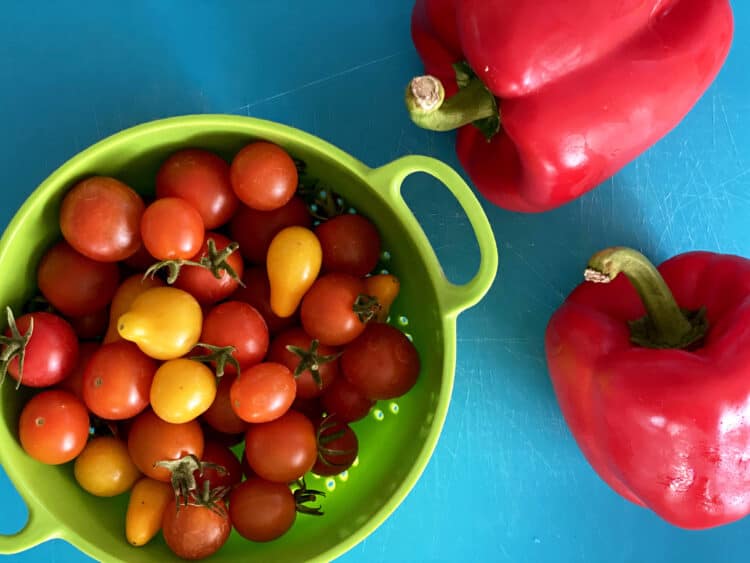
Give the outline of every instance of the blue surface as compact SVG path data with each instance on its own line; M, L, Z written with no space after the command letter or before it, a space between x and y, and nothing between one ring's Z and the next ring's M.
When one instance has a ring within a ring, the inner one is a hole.
M624 244L640 248L657 262L683 250L702 249L750 255L750 105L747 63L750 58L750 3L735 1L736 36L728 61L714 85L678 128L604 186L559 210L536 216L509 213L484 203L495 230L501 253L501 273L486 300L459 318L458 363L453 401L440 443L421 481L390 519L340 561L713 561L745 560L750 519L716 530L697 533L678 530L616 496L594 474L580 454L561 417L545 369L542 334L549 316L579 280L585 260L603 245ZM361 1L231 2L159 2L4 3L0 23L0 168L2 175L0 225L5 225L25 197L55 168L87 145L128 126L164 116L205 112L239 113L280 121L319 135L375 167L410 152L433 155L457 167L452 135L427 133L413 126L404 113L402 98L405 83L422 69L409 37L410 2L402 0ZM430 180L411 177L405 191L452 279L468 280L478 259L467 222L451 199ZM24 525L25 508L2 473L0 531L8 534ZM5 561L88 561L86 557L62 542L50 542Z

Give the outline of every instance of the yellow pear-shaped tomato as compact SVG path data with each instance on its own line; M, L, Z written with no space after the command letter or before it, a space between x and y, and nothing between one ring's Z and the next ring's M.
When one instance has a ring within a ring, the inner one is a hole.
M150 391L150 403L155 414L164 421L174 424L179 424L189 422L205 412L211 405L215 398L217 389L215 373L203 364L194 360L181 358L164 362L157 370L153 379Z
M133 301L142 293L151 288L165 286L164 282L159 278L143 277L143 274L133 274L122 282L119 286L110 304L109 323L103 342L106 343L122 340L117 329L117 322L122 314L128 311Z
M320 243L315 235L311 230L298 226L294 226L283 229L275 235L269 247L267 254L266 266L270 285L270 305L274 313L280 317L289 317L294 313L307 290L312 286L320 271L322 260L322 251Z
M129 543L135 546L141 546L147 544L161 529L163 515L167 505L174 499L174 492L170 483L155 480L148 477L144 477L132 487L126 515L126 536Z
M118 331L121 337L136 344L146 355L159 360L168 360L178 358L189 352L199 340L202 328L202 310L196 299L186 291L171 287L157 287L146 290L135 298L127 312L118 318Z

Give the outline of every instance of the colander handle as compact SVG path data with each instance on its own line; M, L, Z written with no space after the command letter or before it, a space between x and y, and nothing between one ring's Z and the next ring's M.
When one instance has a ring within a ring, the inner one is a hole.
M477 241L480 253L480 262L478 270L470 281L462 285L451 283L442 273L442 284L436 288L442 309L445 313L454 316L478 303L490 288L496 276L498 265L498 253L495 238L487 217L471 189L457 172L448 165L434 158L410 154L371 171L370 183L387 199L398 215L408 220L410 230L416 229L429 246L429 243L416 218L401 195L401 186L406 177L417 172L429 174L444 184L456 199L468 218Z
M60 534L57 523L49 517L46 517L34 510L31 505L28 505L28 519L24 528L12 535L4 535L0 534L0 554L12 554L24 551L44 542L54 538L60 537Z

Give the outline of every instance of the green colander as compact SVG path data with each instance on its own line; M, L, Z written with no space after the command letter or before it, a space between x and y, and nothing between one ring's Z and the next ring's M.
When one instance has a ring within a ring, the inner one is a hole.
M286 126L252 118L223 115L198 115L161 120L140 125L109 137L70 159L36 189L12 220L0 241L0 304L17 308L33 294L36 266L45 249L59 237L58 212L62 196L76 181L93 174L115 176L144 194L152 190L158 165L173 151L190 146L212 150L228 159L249 141L260 138L275 142L306 163L308 174L340 193L350 204L375 221L383 238L383 247L391 251L389 269L401 278L401 294L394 305L393 318L409 318L403 329L411 335L423 361L418 385L397 401L380 401L368 417L354 425L361 442L358 463L343 475L327 479L311 478L307 484L328 491L322 518L300 515L291 531L278 540L263 544L250 543L234 533L226 545L209 561L326 561L336 558L365 538L395 510L417 481L435 448L448 408L454 379L457 314L478 302L490 288L497 271L497 250L491 227L477 199L458 174L442 162L423 156L406 156L374 170L319 138ZM16 535L0 536L0 553L16 553L53 538L62 538L97 560L136 563L177 561L159 535L146 547L132 548L123 537L128 494L110 499L95 498L78 487L72 475L72 465L46 466L25 455L17 439L17 419L28 394L6 383L2 388L2 422L0 426L0 462L27 504L30 519ZM447 280L424 232L401 196L401 183L414 172L424 172L442 181L457 199L470 220L482 256L477 274L465 285L455 285Z

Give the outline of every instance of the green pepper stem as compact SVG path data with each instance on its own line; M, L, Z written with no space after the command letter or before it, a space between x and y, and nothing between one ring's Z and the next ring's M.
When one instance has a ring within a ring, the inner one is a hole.
M497 107L494 97L479 80L471 80L468 85L446 100L444 87L440 80L430 74L412 79L406 89L405 101L410 117L415 124L425 129L436 131L450 131L471 123L497 114Z
M686 348L704 337L707 329L707 325L702 311L697 313L685 312L678 305L672 293L656 267L641 253L633 249L621 247L613 247L598 252L589 261L583 277L588 281L599 283L607 283L614 280L621 272L627 277L637 292L647 312L646 318L631 322L631 340L635 343L650 348Z

